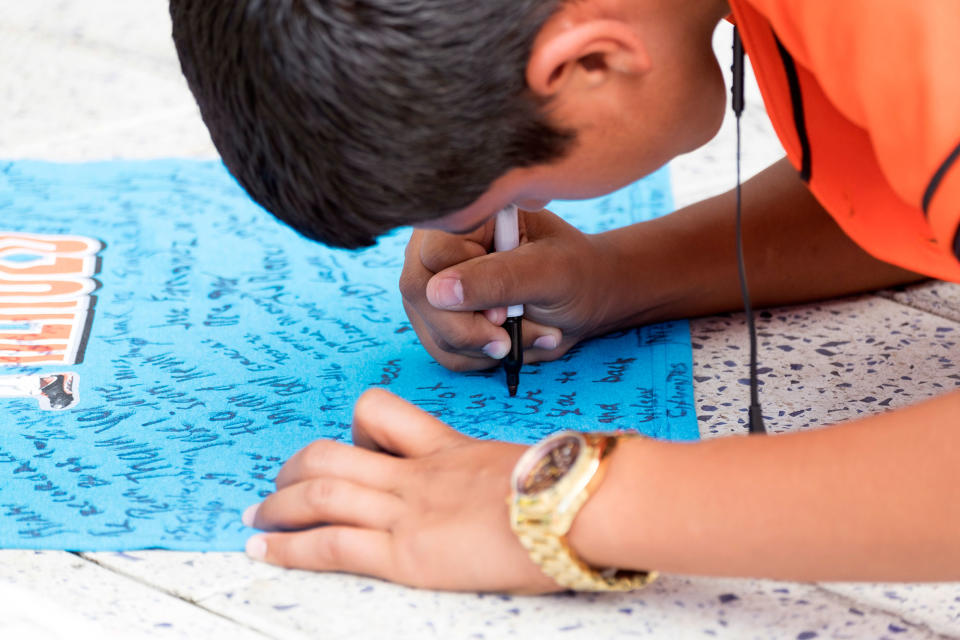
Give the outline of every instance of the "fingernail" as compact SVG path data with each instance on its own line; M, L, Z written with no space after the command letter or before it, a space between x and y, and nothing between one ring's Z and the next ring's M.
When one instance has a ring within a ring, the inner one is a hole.
M432 301L435 306L444 307L450 307L463 304L464 300L464 294L462 282L458 279L452 278L441 278L436 284Z
M551 335L545 335L539 337L533 342L533 346L540 349L551 350L557 348L558 342L555 336Z
M245 526L253 528L256 515L260 505L259 503L250 506L246 508L241 517L242 522Z
M248 556L249 557L255 560L262 561L265 559L267 551L267 544L264 535L255 535L248 539L245 546L245 551Z
M510 347L509 344L499 341L493 341L482 347L482 352L491 358L499 360L505 357L509 351Z

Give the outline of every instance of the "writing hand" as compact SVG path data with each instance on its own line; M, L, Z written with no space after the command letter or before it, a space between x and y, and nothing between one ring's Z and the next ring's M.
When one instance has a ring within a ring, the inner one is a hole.
M415 231L408 245L400 284L405 310L423 345L438 362L451 370L473 370L494 367L509 348L508 333L502 328L508 304L524 304L524 361L531 362L556 359L597 329L608 292L604 275L610 268L610 259L599 246L595 236L586 235L548 211L533 213L520 211L521 246L507 253L492 253L493 220L469 234L457 235L434 231Z
M473 439L456 432L418 408L384 390L369 390L356 402L353 425L355 447L332 441L316 441L292 456L276 476L277 491L244 514L244 523L272 532L252 537L246 548L251 556L285 567L364 574L417 587L438 589L538 593L560 590L531 561L509 527L507 500L511 470L525 448L521 445Z

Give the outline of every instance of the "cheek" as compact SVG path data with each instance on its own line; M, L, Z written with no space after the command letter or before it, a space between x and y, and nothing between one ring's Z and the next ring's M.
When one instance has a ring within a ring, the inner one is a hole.
M633 148L602 158L597 158L596 161L585 167L579 173L576 180L567 185L568 189L564 197L568 199L585 199L601 197L627 186L644 175L643 167L644 157L637 149Z

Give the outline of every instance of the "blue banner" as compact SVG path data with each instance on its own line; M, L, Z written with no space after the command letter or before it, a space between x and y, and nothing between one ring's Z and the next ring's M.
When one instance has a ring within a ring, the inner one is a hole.
M687 440L698 438L691 383L692 364L687 322L676 322L617 333L579 345L559 361L525 366L516 398L508 397L501 371L456 374L443 369L423 350L405 316L396 286L409 229L384 237L377 247L358 252L335 251L302 239L251 202L218 162L163 161L68 164L19 161L0 164L0 547L84 550L159 548L190 550L240 550L250 532L239 523L242 510L270 493L275 472L290 455L316 438L349 439L352 403L364 389L377 385L400 395L469 435L531 443L558 429L638 429L658 438ZM668 173L664 170L617 193L594 201L555 204L550 208L587 231L598 231L665 214L671 207Z

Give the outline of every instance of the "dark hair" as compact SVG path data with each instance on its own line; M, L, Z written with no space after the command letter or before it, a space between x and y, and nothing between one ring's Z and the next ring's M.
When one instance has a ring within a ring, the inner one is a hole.
M547 163L562 156L574 136L549 125L542 106L526 87L525 69L535 35L562 0L170 0L173 36L185 75L224 163L253 199L305 236L332 245L350 248L373 245L375 237L397 226L433 219L466 207L488 189L492 182L512 168Z

